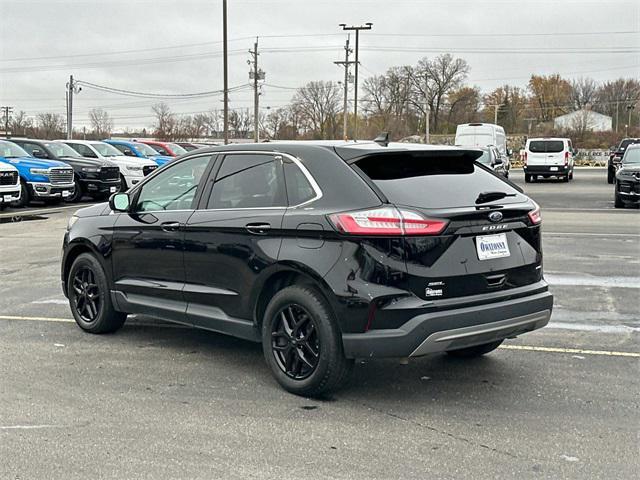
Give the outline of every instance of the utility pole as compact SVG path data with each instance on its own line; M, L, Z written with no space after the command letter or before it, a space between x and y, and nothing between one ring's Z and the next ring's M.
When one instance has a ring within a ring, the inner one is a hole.
M619 116L619 101L616 101L616 125L615 130L616 134L618 132Z
M9 128L9 121L10 115L13 111L13 107L9 106L3 106L1 107L0 108L4 111L5 125L5 136L8 140L10 135Z
M425 106L425 144L429 144L430 140L430 107L428 103L428 101Z
M631 117L632 111L635 107L636 106L632 104L628 104L626 107L626 108L628 112L628 121L625 135L628 136L629 134L629 130L631 127Z
M257 144L259 141L259 98L260 94L258 80L265 80L265 72L258 68L258 38L257 36L254 45L254 51L250 50L249 52L252 56L253 60L249 60L248 64L253 66L252 70L250 70L249 75L250 80L253 80L254 94L254 140Z
M227 33L227 0L223 0L223 73L224 83L223 87L224 97L223 118L224 140L225 145L229 143L228 120L228 56Z
M67 139L72 139L73 133L73 97L74 93L77 94L83 89L80 87L78 87L77 82L74 81L73 75L70 75L69 81L66 86L67 90Z
M358 104L358 77L359 55L359 34L360 30L371 30L373 24L369 22L362 26L348 26L345 24L339 24L345 31L355 31L355 67L354 90L354 131L353 136L354 140L357 140L358 134L358 118L357 114Z
M336 61L332 63L339 65L344 67L344 94L343 117L343 139L346 141L348 138L348 92L349 70L350 65L357 63L354 61L349 61L349 57L353 50L349 49L349 36L348 36L344 47L345 51L345 61Z
M498 116L498 111L500 107L504 105L505 104L497 104L493 105L489 105L487 106L494 107L494 124L496 124L497 126Z

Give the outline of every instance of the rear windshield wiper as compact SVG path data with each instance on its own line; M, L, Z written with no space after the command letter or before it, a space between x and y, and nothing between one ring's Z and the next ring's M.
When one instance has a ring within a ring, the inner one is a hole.
M490 202L495 200L499 200L506 197L514 197L516 196L515 192L510 194L505 192L497 191L491 191L489 192L481 192L476 199L474 203L478 204Z

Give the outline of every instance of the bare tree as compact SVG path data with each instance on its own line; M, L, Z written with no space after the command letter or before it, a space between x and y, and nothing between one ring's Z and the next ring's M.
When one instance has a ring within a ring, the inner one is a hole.
M214 110L202 115L203 117L205 134L211 136L215 137L219 137L222 129L222 116L218 110Z
M618 124L627 124L626 110L627 105L636 105L634 112L634 116L632 123L636 122L640 113L640 81L636 79L628 79L620 78L614 81L610 81L606 82L599 87L596 95L597 99L593 109L601 113L611 116L613 119L616 131L618 131Z
M62 115L53 113L39 113L37 116L38 136L45 139L53 139L62 137L64 135L65 121Z
M166 140L172 140L174 136L177 122L175 116L171 111L169 107L166 103L162 102L152 106L152 110L156 118L154 125L155 134L159 139Z
M247 138L250 131L253 125L253 120L249 114L248 109L238 109L230 111L229 115L229 125L233 138Z
M27 130L32 129L33 125L32 119L27 116L26 112L21 110L12 116L10 123L10 129L14 135L20 135L27 136Z
M591 106L596 99L596 95L598 90L598 85L594 79L586 77L582 77L577 79L574 79L570 82L571 86L571 101L575 109L578 110L583 109L588 106Z
M341 90L335 82L313 81L298 89L292 100L292 106L295 111L300 117L302 123L306 124L314 137L324 139L333 138L336 134L336 115L339 110L340 102L342 94Z
M113 129L114 124L113 121L107 112L102 109L98 108L94 108L89 111L89 118L92 128L93 132L98 138L102 138L109 137Z

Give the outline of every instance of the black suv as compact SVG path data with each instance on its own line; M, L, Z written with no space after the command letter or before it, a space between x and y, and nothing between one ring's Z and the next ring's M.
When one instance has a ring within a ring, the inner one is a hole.
M630 145L640 143L640 138L626 138L622 139L620 143L616 149L612 151L609 157L607 168L607 180L609 184L614 184L617 169L619 168L626 150Z
M75 186L73 194L65 200L71 202L77 202L85 195L101 200L120 190L121 183L119 167L115 163L98 159L82 157L73 149L64 143L42 140L12 138L10 141L20 146L32 156L36 158L63 161L74 169L74 182Z
M496 349L504 340L545 326L549 320L554 300L542 275L540 208L517 187L477 161L479 150L401 144L333 142L290 142L212 147L190 153L150 175L128 192L115 194L109 202L79 210L71 219L65 237L61 272L63 288L79 327L94 334L118 330L131 312L262 342L265 358L276 379L288 392L314 396L340 386L348 377L356 357L412 357L443 351L461 357L475 357Z
M624 208L627 204L636 206L640 205L640 144L630 145L626 150L619 169L616 174L616 179L614 199L615 208Z

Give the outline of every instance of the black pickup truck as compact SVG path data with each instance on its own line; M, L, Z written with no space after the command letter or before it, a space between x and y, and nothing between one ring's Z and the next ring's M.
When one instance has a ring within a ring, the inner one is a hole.
M613 150L609 157L607 168L607 180L609 184L613 184L615 182L615 178L616 172L620 165L625 152L628 146L632 144L640 143L640 138L623 138L617 148Z

